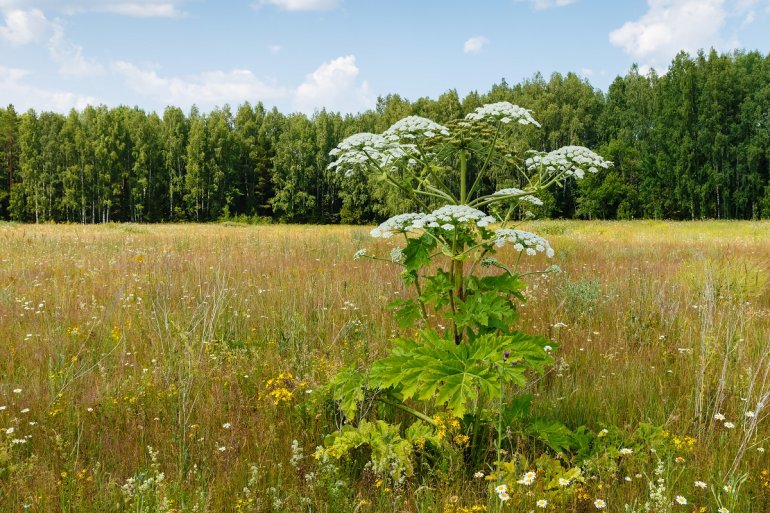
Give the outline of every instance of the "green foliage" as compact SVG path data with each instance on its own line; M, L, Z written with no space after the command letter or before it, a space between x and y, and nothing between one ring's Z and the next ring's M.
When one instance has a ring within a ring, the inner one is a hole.
M528 129L498 137L495 146L518 150L531 147L551 150L565 145L584 144L596 147L617 165L589 177L578 185L567 182L542 194L543 204L516 207L515 218L530 211L539 216L612 219L653 218L693 219L706 218L770 218L770 138L766 113L770 107L770 58L757 52L700 52L694 55L678 54L665 75L642 74L637 66L615 79L604 94L574 73L535 76L512 86L502 80L485 93L471 92L461 100L453 89L434 100L423 98L411 102L394 93L378 99L376 110L349 116L326 112L287 115L245 102L232 112L228 106L207 113L168 106L161 116L135 108L92 106L65 115L49 112L17 113L12 105L0 110L0 220L79 222L127 222L210 221L229 216L266 216L284 221L365 224L420 206L413 195L403 193L419 185L403 172L398 174L399 189L381 175L355 173L342 177L327 169L330 149L350 133L380 132L404 116L421 115L450 126L484 103L507 101L530 107L542 125L542 131ZM480 197L504 188L525 186L528 182L510 171L517 165L515 151L508 158L502 151L495 156L498 164L482 177L475 192ZM457 132L440 149L446 158L460 148L482 156L483 146ZM426 171L450 185L457 185L450 171L456 163L441 162Z
M402 438L399 426L389 424L381 420L370 422L363 420L357 426L345 425L340 432L328 435L324 441L324 453L330 457L339 460L355 450L364 447L370 449L372 468L373 472L378 475L389 476L396 482L404 476L410 476L414 474L412 458L416 443L423 447L427 441L437 446L440 440L432 432L432 428L418 421L409 426Z
M369 384L389 391L404 399L415 399L419 401L433 401L444 406L454 417L461 418L478 403L480 396L492 399L500 397L503 385L525 386L527 369L542 373L545 365L552 360L542 348L546 343L544 338L518 333L507 335L488 334L459 345L450 337L439 335L435 330L422 330L416 339L396 339L389 356L374 363L370 371ZM503 356L505 351L510 352L506 362Z

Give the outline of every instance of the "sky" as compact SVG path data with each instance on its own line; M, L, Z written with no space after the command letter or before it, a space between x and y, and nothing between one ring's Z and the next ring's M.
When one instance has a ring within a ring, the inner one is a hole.
M451 88L462 96L473 90L484 92L504 78L510 85L541 74L574 72L604 91L616 76L625 74L635 62L644 73L651 68L662 74L679 50L716 49L721 52L743 49L770 53L770 0L163 0L0 0L0 105L13 104L18 112L33 109L63 112L90 104L127 105L160 112L168 105L209 111L217 106L262 102L285 113L298 111L308 113L321 109L353 113L374 108L377 97L395 93L411 100L426 96L435 98Z

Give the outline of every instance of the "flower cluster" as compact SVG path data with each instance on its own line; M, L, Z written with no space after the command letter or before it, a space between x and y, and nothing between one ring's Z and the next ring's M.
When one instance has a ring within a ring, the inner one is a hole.
M516 122L523 125L534 125L540 128L540 125L532 116L530 111L519 106L506 101L483 105L465 117L468 120L478 120L499 121L505 124Z
M550 174L562 173L566 176L574 176L575 178L582 179L586 171L593 173L597 173L599 168L608 168L612 163L603 159L602 157L589 149L581 146L566 146L547 153L537 153L525 160L525 164L528 170L533 170L542 168Z
M543 201L540 199L520 189L516 188L506 188L495 192L492 196L503 196L507 198L514 199L521 201L528 202L534 205L539 206L543 206Z
M418 213L411 213L401 214L390 218L371 231L371 236L377 238L388 238L397 233L406 233L427 228L438 228L448 231L454 230L457 226L472 223L479 227L487 227L496 222L495 218L486 214L482 211L465 205L446 205L428 214Z
M407 151L408 147L382 135L367 133L357 133L343 140L337 147L330 151L330 156L337 157L335 161L328 165L328 169L343 168L348 177L356 167L368 166L374 163L382 169L387 170L393 167L397 161L407 158Z
M506 242L512 243L515 250L520 252L525 251L528 255L533 256L540 252L544 252L549 258L554 256L554 252L547 240L540 236L527 231L511 229L499 229L495 231L495 244L499 247L504 246Z
M386 220L370 232L370 236L377 238L388 238L392 236L396 233L406 233L417 229L418 225L421 229L423 225L419 223L425 216L425 214L419 213L406 213L394 216Z
M400 139L415 139L419 137L433 137L439 133L443 135L449 135L449 130L445 127L429 119L418 116L408 116L398 121L385 131L383 135L390 141L394 141Z

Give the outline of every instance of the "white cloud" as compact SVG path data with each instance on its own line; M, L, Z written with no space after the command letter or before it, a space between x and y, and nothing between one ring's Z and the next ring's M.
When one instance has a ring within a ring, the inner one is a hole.
M464 53L468 54L472 54L479 53L485 45L489 44L489 39L483 36L476 36L472 37L465 41L464 46Z
M341 0L258 0L255 5L255 7L259 7L263 5L272 5L288 11L308 11L331 10L339 7Z
M577 1L575 0L529 0L535 10L542 10L549 9L555 7L563 7L571 4Z
M102 72L102 67L97 63L86 58L83 54L83 48L68 40L65 36L63 27L59 20L50 21L40 9L23 10L12 9L5 12L5 25L0 27L0 39L5 40L16 46L45 42L51 58L59 67L59 71L62 76L68 78L80 78L97 75Z
M142 96L149 97L164 105L179 105L188 107L194 104L204 107L211 107L228 103L239 103L258 100L275 100L288 96L286 89L269 85L256 78L251 71L246 70L218 71L210 71L187 77L163 77L153 70L143 69L131 63L120 61L113 63L112 69L126 80L127 86Z
M269 52L274 55L276 55L280 53L282 49L283 48L279 45L273 44L268 47Z
M375 103L375 98L371 91L367 82L357 82L359 71L355 61L355 56L350 55L337 58L324 63L313 72L307 76L305 80L294 92L294 105L298 110L309 113L316 109L325 108L329 110L348 112L356 112L372 108Z
M44 40L51 32L52 26L42 11L38 9L25 10L17 9L11 9L4 13L4 25L0 27L0 40L4 40L15 46L19 46Z
M359 71L355 61L355 57L351 55L325 62L312 73L296 88L269 84L259 79L250 70L210 71L186 77L164 77L154 69L140 67L132 63L123 61L114 62L111 67L114 73L122 77L126 85L140 96L154 100L158 105L177 105L187 108L194 104L204 108L238 103L261 101L273 103L291 102L293 108L306 113L323 108L330 110L346 112L356 112L374 107L376 97L370 90L367 82L358 80Z
M59 73L66 78L84 78L98 75L103 72L103 67L98 63L83 56L83 47L73 43L65 38L63 30L59 25L55 26L53 37L49 39L48 46L50 57L59 65Z
M100 103L96 98L66 91L38 88L24 81L30 74L28 70L0 66L0 97L7 98L13 98L13 102L18 111L24 111L30 108L40 111L49 110L59 112L66 112L73 108L81 110L88 105L95 105Z
M701 48L720 47L724 44L720 34L728 14L725 8L725 0L648 0L649 11L636 21L630 21L610 33L609 38L610 42L635 58L647 60L649 64L665 64L682 49L692 53Z

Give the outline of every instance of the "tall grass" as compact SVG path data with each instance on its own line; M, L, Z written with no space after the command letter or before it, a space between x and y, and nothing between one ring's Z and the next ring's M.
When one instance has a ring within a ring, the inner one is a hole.
M387 246L368 237L368 229L355 227L177 225L33 226L0 224L0 451L0 511L434 511L487 503L486 485L460 466L437 472L428 480L390 491L365 477L334 470L311 456L335 425L321 404L310 405L309 395L343 365L362 365L383 354L397 329L385 304L406 294L393 267L350 258L359 247ZM713 496L693 492L693 480L705 481L717 491L742 475L746 480L732 499L741 512L770 509L770 483L766 477L770 372L770 224L726 222L670 223L538 222L529 226L550 240L563 273L529 279L529 302L521 308L524 329L551 337L559 343L558 365L531 386L535 408L575 428L583 424L596 431L609 426L630 434L643 422L662 427L672 436L696 440L667 469L668 489L689 497L691 505L713 507ZM650 468L640 468L628 482L620 469L584 484L585 498L574 502L574 510L592 510L592 499L600 494L612 512L648 500ZM526 263L533 271L548 264L543 258ZM737 425L728 430L716 413Z

